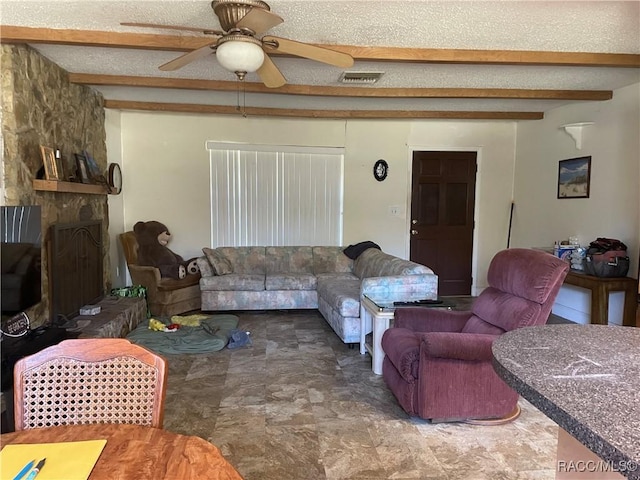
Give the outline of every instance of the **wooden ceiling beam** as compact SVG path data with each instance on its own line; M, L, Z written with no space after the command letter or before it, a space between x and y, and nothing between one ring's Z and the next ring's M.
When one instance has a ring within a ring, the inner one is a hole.
M561 66L614 67L624 67L635 68L640 67L640 54L626 54L574 52L530 51L504 50L437 49L389 47L367 47L335 45L325 47L349 54L356 60L420 63L473 64L504 65Z
M242 86L245 92L250 93L280 94L314 96L343 97L392 98L462 98L523 99L546 100L570 100L603 101L611 99L613 95L612 91L598 90L568 90L473 88L385 88L344 86L340 87L331 87L304 85L287 85L277 88L269 88L260 83L246 82ZM72 83L88 85L142 87L218 91L237 91L239 86L236 81L227 81L128 76L70 73L68 78Z
M76 46L105 47L129 49L139 49L169 51L187 51L201 47L210 43L213 39L201 36L187 36L163 35L85 30L58 29L25 27L0 25L0 43L13 43L46 44Z
M516 65L539 65L605 67L640 67L640 54L571 52L443 49L326 45L316 45L350 54L356 60L393 62ZM85 30L38 28L1 25L0 30L0 43L14 43L49 44L177 51L188 51L211 43L213 37L184 35L163 35Z
M241 110L237 107L222 105L210 105L175 103L145 102L118 100L105 100L104 107L110 109L152 111L184 113L257 116L310 118L337 119L454 119L477 120L538 120L543 118L543 112L513 112L473 111L394 111L372 110L339 110L335 111L325 110L265 108L247 107Z

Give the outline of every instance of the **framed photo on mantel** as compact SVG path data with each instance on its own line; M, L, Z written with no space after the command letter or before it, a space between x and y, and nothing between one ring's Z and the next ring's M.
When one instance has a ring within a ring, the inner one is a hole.
M64 180L64 175L62 170L62 166L56 158L54 149L46 146L40 145L41 154L43 162L45 174L45 178L48 180L53 180L57 181Z
M590 182L591 156L587 156L559 161L557 195L557 199L582 198L589 198L590 190Z
M93 183L90 175L86 157L82 154L77 154L76 152L75 156L77 169L77 178L83 183L88 184Z

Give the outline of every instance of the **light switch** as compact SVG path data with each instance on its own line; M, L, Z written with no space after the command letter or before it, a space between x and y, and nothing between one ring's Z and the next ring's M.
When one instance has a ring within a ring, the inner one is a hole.
M389 215L393 216L402 217L403 215L403 210L401 206L397 205L392 205L390 206L389 207Z

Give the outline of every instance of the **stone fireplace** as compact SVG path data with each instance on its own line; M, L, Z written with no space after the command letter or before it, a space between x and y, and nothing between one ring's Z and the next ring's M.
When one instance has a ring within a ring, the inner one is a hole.
M61 149L64 171L67 176L75 171L75 154L85 150L91 154L102 171L107 169L105 119L102 96L88 87L71 84L65 71L26 45L2 45L0 64L3 74L1 97L2 149L2 205L40 205L42 209L42 233L43 237L42 258L42 301L27 312L34 327L52 321L51 293L55 287L49 269L52 225L80 222L99 222L101 226L101 271L103 291L108 292L111 286L109 275L110 269L107 194L94 194L40 191L34 189L33 182L42 166L40 145Z

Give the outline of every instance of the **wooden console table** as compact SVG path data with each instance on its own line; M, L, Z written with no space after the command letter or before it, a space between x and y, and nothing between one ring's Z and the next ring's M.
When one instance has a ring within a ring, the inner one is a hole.
M608 324L609 292L623 291L625 295L624 301L623 318L623 326L635 326L636 318L638 283L636 279L629 277L615 277L609 278L592 276L579 272L570 270L565 279L564 284L571 285L587 289L591 291L591 309L590 324Z

